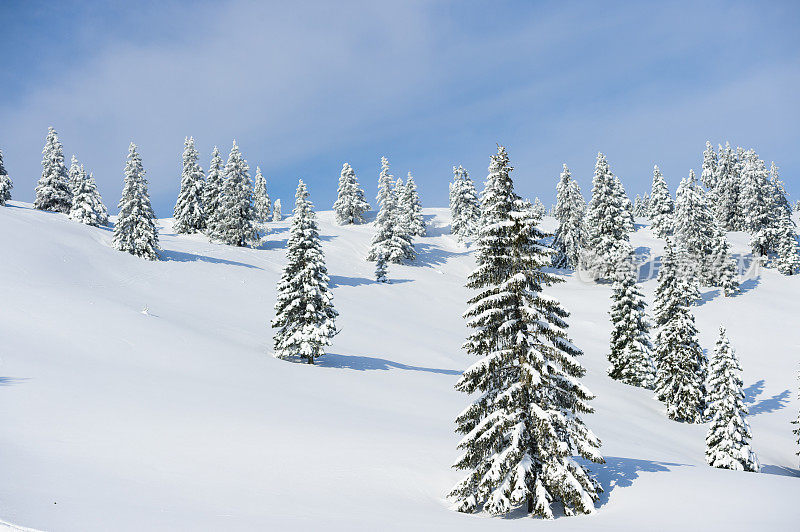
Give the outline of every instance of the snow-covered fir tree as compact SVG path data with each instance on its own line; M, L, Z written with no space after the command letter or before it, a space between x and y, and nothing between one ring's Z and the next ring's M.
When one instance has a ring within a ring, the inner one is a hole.
M215 226L219 223L222 213L219 207L222 199L223 175L223 163L221 155L216 145L213 150L212 157L209 168L203 191L203 205L206 222L206 233L213 236Z
M645 192L642 198L642 212L641 216L645 218L649 218L650 214L650 193Z
M697 290L689 276L684 274L682 249L677 251L668 237L661 267L658 275L654 309L657 332L655 340L655 359L657 368L655 386L655 396L665 403L667 416L677 421L696 423L702 422L705 409L705 381L707 370L707 360L698 342L695 320L690 308L697 297Z
M601 488L584 465L573 459L574 454L599 463L604 461L598 450L601 443L582 422L580 415L593 411L588 403L594 396L579 382L585 371L575 358L582 352L572 344L566 333L568 312L553 298L543 294L542 290L560 279L543 271L550 261L549 251L541 242L546 235L539 231L529 205L515 194L510 174L512 169L504 147L498 147L498 153L492 157L487 184L482 196L482 223L477 243L477 267L468 278L468 286L478 292L470 301L465 317L472 331L464 346L465 351L481 359L465 371L456 386L457 390L478 396L457 418L457 432L464 435L458 446L464 452L453 466L468 473L449 493L459 511L505 514L520 506L525 506L530 515L553 518L555 508L562 508L566 515L592 513Z
M375 273L376 281L380 283L388 283L389 281L387 276L388 270L388 266L384 257L383 254L380 254L376 261Z
M394 263L400 263L407 259L413 259L416 255L410 239L404 227L405 223L403 219L402 213L397 204L397 196L393 177L389 172L389 164L387 158L381 157L381 171L379 177L377 198L379 206L379 210L375 222L376 232L366 259L373 262L382 254L387 262Z
M350 224L360 224L365 222L364 214L371 208L366 199L364 191L359 184L355 173L350 164L344 162L340 175L338 187L337 198L333 206L334 211L337 223L341 225Z
M748 150L743 155L742 176L742 186L739 209L744 213L744 229L751 233L751 246L753 254L761 256L768 256L775 247L777 238L776 211L774 203L776 197L776 193L770 180L765 164L754 151Z
M82 165L80 165L73 192L73 197L71 210L69 215L71 219L87 225L96 226L104 226L108 224L108 214L107 209L103 203L102 198L98 190L92 174L87 175Z
M646 193L642 196L637 194L636 199L634 203L634 216L638 217L649 218L650 214L649 207L650 200L648 192Z
M72 192L66 167L64 161L63 148L53 127L49 127L45 145L42 152L43 156L42 163L42 175L35 189L36 195L34 203L34 209L53 211L67 214L71 211L72 199Z
M724 296L728 297L733 295L739 291L739 284L736 260L732 258L730 251L730 246L725 233L715 218L715 222L710 249L710 271L713 275L711 284L722 288Z
M751 434L749 425L746 419L748 412L742 387L741 368L734 351L730 344L724 327L720 327L719 335L710 365L708 384L708 408L707 415L711 420L706 439L706 462L713 467L744 471L757 472L759 468L757 457L750 447Z
M410 236L410 214L409 210L405 208L404 202L405 187L402 178L398 178L394 181L393 190L395 201L395 217L398 229L407 236Z
M213 228L212 238L226 244L238 246L249 246L255 244L258 240L253 203L252 187L249 175L249 167L240 152L238 145L234 142L225 167L221 201L219 207L219 213Z
M710 141L707 141L705 150L703 153L703 160L700 180L703 185L709 192L712 197L716 188L718 161L717 154Z
M258 231L262 237L268 233L268 223L270 219L271 211L271 201L267 192L266 181L259 167L257 166L254 180L253 197L253 201L255 221Z
M461 166L453 166L454 177L449 186L449 202L451 218L451 234L455 235L460 242L472 238L477 232L480 216L480 204L473 180L469 176L467 171Z
M273 340L276 358L285 358L297 356L311 364L324 353L325 347L331 345L333 336L337 333L335 321L338 314L333 305L333 297L331 291L315 213L305 184L300 180L296 191L295 204L287 246L287 262L278 285L278 295L272 327L276 329Z
M638 217L643 215L643 200L641 196L637 194L634 200L633 205L633 210L634 216Z
M274 222L279 222L283 220L282 211L281 199L276 199L273 205L273 209L272 220Z
M415 181L411 172L408 172L405 186L401 190L399 202L399 207L407 213L408 227L410 237L417 236L425 236L425 224L420 199Z
M131 141L125 169L124 187L119 204L119 214L114 227L113 242L114 248L150 260L157 260L159 250L159 241L155 215L151 206L145 172L135 144Z
M686 264L696 276L700 284L708 286L725 286L727 295L735 291L738 286L731 274L736 271L728 251L729 247L724 233L718 224L705 193L697 182L694 172L690 170L689 176L681 181L676 194L674 218L674 237L686 251L691 264Z
M553 267L577 269L579 265L582 250L588 238L585 223L586 204L577 182L572 178L569 168L564 164L557 187L556 203L553 214L559 224L554 236L553 245L554 251L552 263Z
M649 213L652 231L658 236L663 238L671 234L672 229L674 206L673 201L662 173L656 164L654 167L649 209Z
M779 272L785 275L791 275L800 274L800 249L798 249L798 239L794 224L789 216L784 215L780 219L776 237L777 241L776 245L777 249L776 266Z
M651 355L652 347L650 340L650 325L645 313L646 305L642 294L636 285L638 269L633 261L633 257L628 257L617 267L612 288L610 315L613 327L611 337L608 359L611 365L608 369L608 375L612 378L633 386L652 388L655 380L655 366Z
M780 179L777 165L772 162L769 175L771 215L770 220L771 228L768 233L772 238L772 250L776 256L774 262L779 272L785 275L792 275L800 273L800 252L798 252L798 241L794 222L791 217L792 209L783 183Z
M696 269L700 282L704 284L711 284L710 275L706 262L710 259L710 249L712 244L714 229L716 224L704 191L698 185L694 171L690 169L688 178L682 179L677 189L673 219L673 231L675 240L679 241L688 254L690 259L699 264Z
M182 172L179 195L174 210L174 217L173 228L177 234L190 234L202 231L205 227L205 217L203 205L204 183L204 172L198 163L199 155L195 147L193 137L186 137L185 146L182 157Z
M770 166L769 175L769 179L772 186L773 194L774 196L772 202L775 208L778 212L783 213L791 217L792 212L792 208L783 182L780 178L778 167L773 160Z
M616 175L614 178L614 185L615 191L624 210L627 215L625 219L626 232L633 232L635 228L634 211L633 204L625 191L621 181Z
M588 269L593 270L600 279L610 279L620 259L629 255L632 250L629 241L629 230L632 229L630 214L624 203L621 186L611 171L605 156L599 152L596 162L593 181L592 197L589 203L586 216L586 221L588 236L586 248L588 252L586 258Z
M77 188L80 184L83 178L80 173L81 171L81 165L78 160L76 155L72 154L70 166L68 172L68 178L71 192L74 195Z
M547 211L546 207L538 197L535 197L531 207L534 214L537 218L541 219L546 215Z
M414 224L413 217L413 208L410 203L412 200L407 187L399 177L394 184L395 208L395 234L401 242L407 241L412 244L409 249L413 250L413 228ZM415 258L416 254L409 251L405 258L411 260Z
M740 210L741 176L741 165L736 153L727 142L724 148L719 144L716 158L717 162L715 174L715 187L713 193L716 217L723 229L727 231L738 231L744 229L744 214Z
M13 188L13 183L4 166L3 155L2 150L0 150L0 206L4 206L7 201L11 199L11 191Z

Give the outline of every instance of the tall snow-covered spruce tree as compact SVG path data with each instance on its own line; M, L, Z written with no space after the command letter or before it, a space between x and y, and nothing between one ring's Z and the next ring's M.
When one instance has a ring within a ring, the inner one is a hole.
M614 176L614 187L615 195L619 198L619 202L627 216L624 219L626 231L629 233L635 231L635 224L633 204L627 194L621 181L618 176Z
M677 190L673 221L674 237L686 252L690 264L686 264L702 286L722 286L727 297L738 291L735 265L729 253L729 246L724 232L716 220L706 194L697 182L694 172L690 170L688 178L682 180Z
M703 185L709 192L709 196L713 198L717 183L717 173L718 161L717 154L714 150L710 141L706 141L706 150L703 153L703 160L700 180Z
M697 298L696 281L685 274L681 263L686 260L684 251L675 249L672 240L668 237L661 267L658 274L654 310L657 332L655 342L655 358L657 368L655 386L655 396L665 403L667 416L677 421L702 423L705 409L705 380L707 372L707 360L698 342L694 316L689 307Z
M754 151L749 150L744 153L743 158L741 178L742 188L739 198L739 210L744 213L744 229L751 233L751 247L754 255L767 256L774 250L777 238L777 223L780 219L780 215L775 208L776 191L770 180L765 164Z
M728 339L724 327L720 327L719 335L710 367L708 386L709 390L707 416L712 420L706 436L706 461L711 467L756 472L760 468L755 454L750 447L751 434L749 425L746 419L748 412L742 387L741 368Z
M119 204L119 214L114 228L113 243L114 248L150 260L158 259L159 246L158 233L155 221L156 219L150 201L147 182L141 159L133 142L131 141L125 169L124 187Z
M249 167L239 150L238 145L234 142L225 167L221 201L218 207L218 212L213 229L212 238L225 244L237 246L249 246L254 244L258 241L253 204L252 186L249 175Z
M652 185L650 199L650 209L649 211L652 231L659 237L665 237L671 234L673 227L673 222L672 218L674 210L674 204L662 173L656 164L654 167Z
M711 250L714 234L715 222L704 192L698 185L694 171L690 169L688 178L682 179L677 189L673 222L674 239L681 244L691 262L692 269L699 282L706 285L714 284L714 276L708 263L712 259Z
M744 215L739 208L742 184L741 179L742 161L738 160L736 153L727 142L724 148L719 144L716 159L716 166L714 174L714 186L713 193L716 218L725 231L738 231L744 229Z
M216 225L219 224L222 214L220 206L222 196L223 178L223 162L218 148L215 146L213 150L212 156L203 192L203 205L206 224L206 233L210 235L214 234Z
M449 203L451 218L451 232L460 242L472 238L476 233L479 225L480 213L480 204L473 180L469 176L468 172L461 166L453 166L453 180L449 186Z
M108 213L101 196L98 190L92 174L88 175L81 164L75 182L70 218L84 224L94 226L104 226L108 224Z
M272 222L279 222L283 220L281 199L276 199L273 205Z
M800 250L798 247L798 239L794 224L789 216L783 216L780 221L777 233L777 255L776 266L779 272L785 275L791 275L800 274Z
M385 260L391 263L401 263L406 259L413 259L416 255L410 238L406 230L402 214L397 203L397 196L393 177L389 172L389 164L387 158L381 157L381 171L379 177L377 199L380 207L375 221L376 233L367 256L367 261L374 261L382 254Z
M82 179L82 177L80 173L81 169L81 165L78 160L76 155L72 154L70 166L68 172L68 178L71 192L74 196L75 191L79 185Z
M598 152L594 173L592 195L586 214L586 223L588 232L586 261L588 267L601 279L610 279L621 259L628 256L632 252L628 233L632 228L631 216L624 202L623 191L620 184L612 173L605 156Z
M535 197L533 202L531 206L532 212L533 210L534 215L540 219L544 217L547 213L547 209L544 205L542 201L537 197Z
M425 236L425 226L420 199L415 181L411 172L408 172L405 186L399 188L398 206L405 214L407 221L407 229L409 236Z
M588 238L585 225L585 217L586 205L578 184L572 177L568 168L565 163L557 187L557 195L556 204L553 215L559 223L555 233L553 243L554 253L552 263L554 267L577 269L579 265L582 250Z
M63 148L54 129L50 126L42 154L42 174L35 189L36 195L34 203L35 209L59 212L69 214L72 204L72 192L67 169L64 162Z
M13 188L13 183L4 166L2 152L0 149L0 206L4 206L7 201L11 199L11 191Z
M205 228L205 217L203 203L204 175L202 169L198 163L199 155L195 147L193 137L186 137L185 146L182 157L182 174L179 195L174 210L174 216L173 229L180 234L188 234L200 232Z
M340 175L336 200L333 207L337 223L341 225L350 224L360 224L365 222L364 214L371 208L366 199L364 191L359 184L355 173L349 163L344 163Z
M465 436L457 446L464 451L453 467L466 471L467 475L449 494L459 511L504 514L523 504L531 515L553 518L555 506L567 515L592 513L601 488L585 467L572 457L577 454L589 460L604 462L599 452L600 442L582 422L580 414L592 412L588 402L594 397L579 381L586 371L575 359L582 352L567 338L565 318L569 315L555 299L542 293L542 289L560 280L542 270L550 264L550 250L541 243L546 234L539 230L529 204L515 194L510 174L512 169L505 149L500 147L492 157L482 201L482 224L477 243L477 267L469 277L467 286L479 292L470 300L465 316L472 331L463 348L481 359L465 371L455 387L460 391L479 397L457 417L457 431Z
M271 209L271 202L266 185L266 181L260 169L257 165L254 182L253 195L253 202L255 223L259 233L263 238L268 232L268 223L270 219Z
M306 186L301 179L296 192L295 205L287 247L287 262L278 285L278 296L275 308L275 317L270 325L276 330L273 341L276 358L287 358L298 356L310 364L323 355L325 347L330 345L336 332L335 320L338 314L333 305L333 297L329 287L329 280L316 219Z
M645 313L646 306L643 295L636 286L637 270L632 257L626 257L617 268L612 289L610 314L613 327L608 358L611 365L608 369L608 374L612 378L633 386L652 388L655 380L655 366L651 355L652 347L649 334L650 326Z

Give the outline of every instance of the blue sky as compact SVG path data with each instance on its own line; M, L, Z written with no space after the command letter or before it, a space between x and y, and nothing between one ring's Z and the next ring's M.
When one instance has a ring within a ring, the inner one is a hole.
M178 188L184 136L194 135L205 169L215 144L226 154L235 137L252 169L259 165L267 178L270 195L290 205L298 177L306 180L319 210L331 208L342 162L351 162L370 198L374 198L380 157L386 154L397 177L413 171L425 206L445 206L452 165L461 164L481 183L496 143L507 145L519 193L551 203L561 164L569 165L588 198L595 155L602 150L632 196L649 189L653 163L662 167L672 190L691 167L698 169L706 139L754 148L767 162L775 160L794 200L800 194L800 2L275 2L230 1L226 2L22 2L0 1L3 40L0 57L0 147L15 184L14 198L32 202L47 126L56 127L68 158L75 153L97 179L106 203L115 213L129 141L139 144L158 216L170 216Z

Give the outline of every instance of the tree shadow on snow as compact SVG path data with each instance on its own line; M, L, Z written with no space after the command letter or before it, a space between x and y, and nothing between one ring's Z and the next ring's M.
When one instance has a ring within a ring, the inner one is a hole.
M781 476L800 477L800 470L782 466L765 464L760 467L759 473L775 475Z
M758 397L763 391L765 387L765 381L762 379L744 388L745 402L749 404L749 416L778 411L786 407L790 401L791 391L787 389L768 398L758 399Z
M752 279L747 279L741 282L739 288L739 294L744 294L753 290L757 287L760 282L760 278L750 278Z
M288 239L282 239L278 240L266 240L262 242L257 246L254 247L254 249L261 250L265 250L282 249L286 247L288 243Z
M161 250L160 255L161 259L166 261L187 262L204 262L239 266L256 269L262 269L260 267L241 262L217 258L185 252L170 250Z
M472 251L457 252L447 251L431 245L418 242L415 246L417 253L417 258L407 264L410 266L416 266L429 267L444 265L450 258L460 256L469 255Z
M28 379L26 378L22 378L4 377L0 376L0 386L8 386L16 384L24 381Z
M721 294L721 289L712 289L701 294L700 300L696 302L696 306L701 306L711 301L717 297Z
M461 375L462 371L413 366L375 357L352 355L344 355L333 353L326 353L325 355L317 359L315 363L322 367L348 369L363 371L379 370L386 371L394 369L425 372L449 375Z
M646 246L639 246L634 249L634 255L637 260L648 260L651 254L651 248Z
M647 254L648 260L638 266L638 282L644 282L656 278L660 269L662 261L662 256L658 256L650 257L650 248L640 247L636 249L637 255L640 250L647 250Z
M617 488L630 487L642 472L668 472L674 467L690 467L690 464L684 464L618 457L604 456L605 464L598 464L582 461L588 467L592 470L603 489L598 501L597 506L602 507L609 501L611 493Z
M342 286L360 286L376 284L382 284L372 279L361 277L354 277L335 275L329 275L330 282L329 284L331 288L336 288ZM389 278L390 284L397 284L411 282L411 279L395 279Z

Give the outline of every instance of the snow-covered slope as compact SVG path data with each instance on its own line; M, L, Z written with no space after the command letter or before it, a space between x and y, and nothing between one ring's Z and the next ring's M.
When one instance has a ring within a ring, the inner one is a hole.
M430 236L418 240L419 260L413 265L390 268L391 285L373 283L373 264L364 261L372 226L335 226L331 211L319 214L341 331L330 351L315 367L273 359L269 325L290 222L277 223L264 249L243 249L208 243L203 236L174 236L169 220L161 220L164 260L152 263L112 250L110 230L79 225L61 215L36 211L16 201L0 211L0 518L21 526L50 530L280 530L295 529L418 530L627 529L786 530L796 527L800 481L790 421L797 413L796 380L800 350L800 277L783 277L768 269L745 283L742 295L726 300L715 290L704 290L703 304L695 308L704 348L712 348L719 323L725 324L742 363L755 449L763 465L760 475L713 469L704 464L705 425L684 425L666 419L650 392L616 383L605 376L610 286L585 283L573 276L550 291L571 311L571 335L585 352L586 384L597 396L587 423L602 440L606 464L592 466L605 489L596 514L548 522L463 515L450 510L443 496L461 475L448 467L457 456L453 419L469 400L452 389L461 370L473 362L459 349L467 331L461 318L469 292L462 286L474 262L470 251L451 239L445 209L425 209ZM632 237L639 252L659 255L663 244L642 227ZM747 235L732 233L735 252L746 252ZM654 275L642 285L650 302L655 285Z

